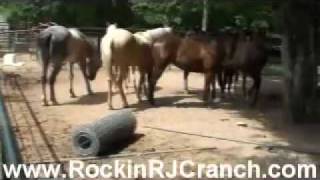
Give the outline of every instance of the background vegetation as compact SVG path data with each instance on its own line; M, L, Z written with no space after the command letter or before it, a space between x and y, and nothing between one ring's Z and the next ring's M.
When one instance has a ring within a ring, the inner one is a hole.
M106 21L115 22L123 26L150 27L166 24L173 26L180 29L200 28L201 24L203 4L201 0L92 0L88 1L82 0L27 0L13 1L8 0L0 2L0 13L6 15L12 27L17 27L19 24L29 22L36 25L39 22L54 21L60 24L71 26L104 26ZM228 1L222 0L208 0L208 6L209 14L208 29L213 30L228 26L250 26L259 24L263 20L273 27L273 20L271 3L266 3L262 1L242 0L235 1L233 0Z

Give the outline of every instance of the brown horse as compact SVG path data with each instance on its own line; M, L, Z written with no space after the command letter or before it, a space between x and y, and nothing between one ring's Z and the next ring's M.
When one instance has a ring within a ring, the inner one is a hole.
M172 63L173 64L186 72L205 73L205 83L203 99L208 104L210 100L209 91L210 93L210 87L212 84L212 96L215 97L215 76L219 69L221 62L221 58L219 53L218 44L216 41L211 42L205 36L189 35L185 36L187 37L182 38L176 34L172 33L172 34L164 39L158 41L154 43L153 47L154 65L153 79L149 91L149 98L153 104L154 102L154 91L157 81L160 77L167 66Z
M128 75L129 67L138 67L139 71L141 75L137 94L139 95L141 91L142 84L145 80L144 74L147 74L149 85L151 80L153 62L152 58L151 48L150 44L147 43L139 38L135 37L132 33L124 29L119 28L115 25L108 26L106 34L103 38L101 42L101 56L107 71L108 81L108 104L110 109L113 109L112 102L112 98L113 94L112 90L112 86L115 81L119 89L123 104L124 107L128 107L128 103L122 86L124 81ZM117 74L114 74L113 67L117 67ZM118 77L115 76L118 75Z
M236 32L231 29L227 29L227 30L222 31L218 38L221 48L223 59L223 64L228 64L232 63L236 48L237 43L237 39L238 37ZM232 85L239 80L238 79L239 74L237 70L233 68L230 68L226 66L223 66L222 77L222 82L220 87L223 94L226 88L229 94L231 93Z
M213 42L217 43L217 48L219 56L219 59L224 63L222 64L229 63L233 60L233 55L234 55L237 37L236 33L231 30L232 29L228 29L226 30L221 32L215 35L215 41ZM234 76L236 82L238 78L238 73L235 69L231 68L223 67L219 68L218 69L218 82L221 90L221 94L223 97L226 87L229 93L231 92L231 85L232 87ZM211 35L210 35L206 32L201 31L195 32L197 31L188 31L187 34L188 36L192 36L196 38L203 37L201 38L211 39ZM188 92L188 79L189 73L188 71L184 71L184 89L187 94Z
M231 62L226 64L226 67L234 70L238 70L242 73L243 77L243 82L242 86L245 97L249 96L253 96L251 103L251 105L255 105L257 101L260 88L261 84L261 75L262 71L266 64L268 58L267 51L264 44L265 32L255 32L251 33L240 31L238 37L239 35L236 45L235 53ZM251 77L255 83L253 85L248 92L246 86L246 82L247 76Z
M50 99L53 105L58 104L56 100L55 94L54 85L56 78L62 67L66 63L70 63L70 93L71 97L75 97L73 86L73 64L78 63L84 77L88 93L88 94L92 94L91 86L90 85L89 80L94 80L96 76L97 70L101 67L102 63L95 48L91 42L86 38L86 36L76 29L69 29L62 26L52 26L40 32L38 39L38 46L42 63L42 80L43 102L44 105L48 105L46 91L47 76L49 67L49 65L53 68L49 75L50 95Z

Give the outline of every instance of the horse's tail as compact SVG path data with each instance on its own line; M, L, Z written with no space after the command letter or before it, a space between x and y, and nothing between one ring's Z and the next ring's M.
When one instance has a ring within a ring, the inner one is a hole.
M104 65L107 72L108 79L111 80L113 78L114 74L113 70L112 69L113 64L112 59L113 43L113 39L108 37L104 37L102 40L101 45L101 57Z

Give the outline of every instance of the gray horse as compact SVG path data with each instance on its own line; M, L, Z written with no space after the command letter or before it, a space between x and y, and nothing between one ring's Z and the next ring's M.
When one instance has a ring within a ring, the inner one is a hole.
M91 42L87 39L85 35L76 29L69 29L62 26L52 26L40 32L38 39L38 43L39 53L42 63L42 78L41 76L42 83L43 105L48 105L46 91L47 76L49 67L50 65L52 68L49 75L50 95L50 100L52 103L52 105L57 105L56 97L55 96L54 85L57 75L60 71L63 65L69 62L70 68L70 93L71 97L76 97L73 88L73 78L74 80L73 67L74 63L78 63L84 77L88 93L88 94L92 94L91 86L90 85L89 80L94 80L96 76L97 71L102 66L102 62L99 56L98 52Z

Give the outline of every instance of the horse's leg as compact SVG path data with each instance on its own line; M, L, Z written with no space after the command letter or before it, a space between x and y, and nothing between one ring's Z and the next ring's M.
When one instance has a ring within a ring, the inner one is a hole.
M149 87L148 84L149 82L146 82L145 80L143 84L143 91L144 91L144 95L147 96L148 88ZM146 79L146 76L149 76L149 74L145 75L144 79ZM147 77L148 78L148 77Z
M114 109L113 108L112 103L113 91L112 87L113 83L113 78L115 77L109 77L108 81L107 79L108 83L108 105L110 110Z
M138 100L139 100L140 103L141 101L141 94L142 88L145 84L145 71L141 69L139 69L140 73L140 78L138 86L137 92L136 92Z
M212 77L211 84L212 85L211 96L211 97L213 101L216 97L216 74L214 73L212 73ZM218 76L218 80L219 82L219 78ZM218 75L219 77L219 74Z
M151 77L149 77L149 85L148 98L149 102L151 105L155 105L154 98L154 93L156 85L158 80L161 76L168 64L162 64L161 66L157 65L155 66Z
M233 83L233 78L234 74L235 73L231 72L230 73L228 76L227 83L228 87L227 88L228 94L231 94L231 90Z
M147 73L147 89L145 91L145 96L147 96L150 89L150 86L152 82L152 74L153 76L152 71L151 71Z
M125 89L128 90L129 89L129 85L131 80L131 77L132 67L128 67L128 72L126 80L124 81Z
M221 92L221 96L224 97L225 91L225 82L224 81L225 77L223 77L224 75L224 71L220 70L218 73L218 81L220 88Z
M213 83L212 79L214 75L212 75L214 74L210 72L206 72L205 75L205 82L204 87L203 100L207 106L208 104L209 106L210 101L210 97L209 95L210 91L210 87Z
M80 61L79 63L80 69L82 73L83 77L85 81L87 91L88 95L93 95L93 91L92 91L90 83L86 75L86 61Z
M136 66L132 66L132 70L133 82L134 89L137 93L138 89L137 91L137 87L136 82L137 84L136 79L136 73L137 67ZM142 74L139 75L142 76Z
M121 68L120 73L120 75L118 81L117 80L117 85L119 89L120 95L122 99L123 104L123 108L127 108L128 107L128 103L123 89L123 81L125 77L124 74L125 74L123 70Z
M243 75L242 88L244 97L247 97L247 95L246 82L247 76L244 72Z
M119 75L119 73L120 71L118 66L114 66L111 68L112 72L112 76L113 80L112 78L113 82L116 78L117 80L117 78ZM116 86L112 86L113 90L116 91L117 91L117 87Z
M69 65L69 71L70 75L69 73L70 83L70 90L69 88L70 96L71 98L75 98L76 96L74 92L73 82L74 80L74 73L73 66L74 68L74 63L71 62Z
M261 83L261 76L259 75L257 75L254 80L254 86L252 87L253 89L252 88L252 93L254 93L253 96L253 101L251 102L251 106L254 106L257 102L259 94Z
M189 94L188 84L188 80L189 72L185 70L184 73L184 87L185 93Z
M233 82L233 87L234 93L236 91L238 82L239 82L239 72L235 71L234 72L234 76L233 80L234 84Z
M48 61L43 61L42 68L41 85L42 83L42 101L44 102L42 102L44 106L47 106L48 105L47 98L46 88L47 82L48 64L49 65Z
M50 100L52 104L52 105L56 105L58 104L55 96L55 90L54 86L56 79L57 76L61 69L62 65L60 64L58 65L56 65L54 66L49 78L50 92Z

